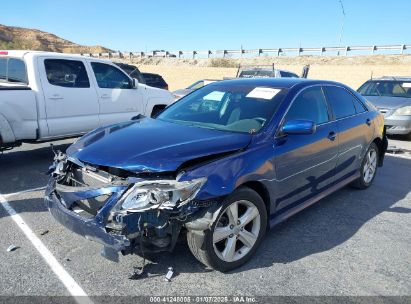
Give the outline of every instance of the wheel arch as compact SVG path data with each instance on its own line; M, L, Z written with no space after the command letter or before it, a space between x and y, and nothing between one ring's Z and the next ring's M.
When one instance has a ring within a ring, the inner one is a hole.
M154 118L158 113L159 111L163 110L168 106L165 104L156 104L158 105L154 105L151 111L150 116L150 117Z
M378 162L378 166L381 167L383 164L384 158L388 145L388 141L385 135L385 131L384 130L383 138L377 137L372 141L373 144L374 142L377 146L379 150Z
M240 185L237 189L240 187L247 187L255 191L262 199L266 208L267 214L267 221L269 221L271 209L271 199L269 191L263 183L259 181L249 181ZM267 225L268 228L271 225Z

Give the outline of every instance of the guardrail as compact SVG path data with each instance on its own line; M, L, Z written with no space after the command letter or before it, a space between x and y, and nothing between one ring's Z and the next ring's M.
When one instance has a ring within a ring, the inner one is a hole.
M226 50L205 50L199 51L195 50L191 51L162 51L140 52L123 52L101 53L83 53L84 56L108 58L131 58L135 57L139 58L162 57L184 58L188 56L194 59L200 56L219 58L218 57L222 58L247 55L253 54L257 57L267 54L273 54L276 56L290 56L290 54L300 56L309 53L321 56L327 53L333 53L337 52L337 55L343 54L343 56L347 56L349 52L369 52L369 54L374 54L379 51L391 51L397 54L403 54L407 50L411 50L411 45L403 44L398 45L388 45L356 46L332 47L289 48L254 49Z

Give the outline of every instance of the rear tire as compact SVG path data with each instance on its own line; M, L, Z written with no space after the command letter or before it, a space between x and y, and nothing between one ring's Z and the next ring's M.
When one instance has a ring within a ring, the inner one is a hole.
M267 226L267 213L265 205L261 197L253 190L247 187L241 187L228 197L221 208L218 209L217 214L211 228L204 231L200 231L188 230L187 237L188 245L193 255L203 264L219 271L224 272L237 268L249 261L252 256L255 252L263 239Z
M378 167L379 151L378 147L373 141L369 147L362 160L360 170L360 177L351 184L352 187L359 189L365 189L369 187L372 183L376 175Z

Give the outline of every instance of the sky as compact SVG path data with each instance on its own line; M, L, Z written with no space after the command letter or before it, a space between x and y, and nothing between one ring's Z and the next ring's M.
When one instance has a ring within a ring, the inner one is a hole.
M88 0L53 1L49 0L32 1L28 0L2 0L0 7L0 24L32 28L52 33L76 43L87 45L101 45L114 50L129 51L144 51L158 49L181 50L238 49L242 46L244 49L290 47L305 47L338 46L343 22L344 26L341 45L411 44L411 0L342 0L345 10L344 20L339 0L209 0L196 1L172 0L138 0L134 1Z

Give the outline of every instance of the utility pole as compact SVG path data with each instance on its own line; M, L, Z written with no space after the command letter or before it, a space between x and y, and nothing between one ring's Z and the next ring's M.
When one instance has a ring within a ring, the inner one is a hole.
M339 47L341 47L341 45L344 29L345 15L346 17L344 6L342 0L339 0L339 2L341 6L342 14L341 29L339 39ZM340 53L340 51L339 50L338 53L338 57Z

